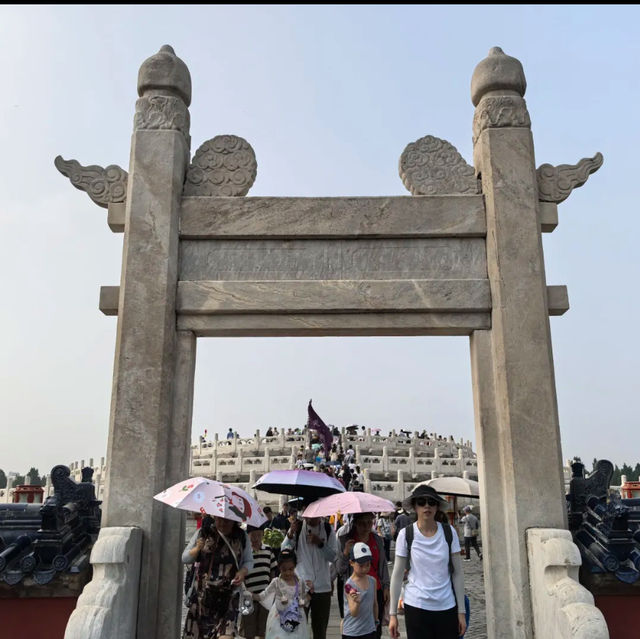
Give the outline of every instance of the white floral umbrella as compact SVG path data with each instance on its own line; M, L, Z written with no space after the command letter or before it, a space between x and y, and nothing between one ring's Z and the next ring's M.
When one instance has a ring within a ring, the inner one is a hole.
M267 519L259 503L241 488L202 477L195 477L177 483L153 497L157 500L176 508L224 518L258 527L262 525Z

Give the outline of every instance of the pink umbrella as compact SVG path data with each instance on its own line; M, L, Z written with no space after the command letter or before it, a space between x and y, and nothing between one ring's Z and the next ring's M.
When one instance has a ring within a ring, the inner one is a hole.
M246 492L240 488L202 477L194 477L178 483L155 495L154 499L173 507L193 512L198 512L249 524L258 527L267 520L259 503Z
M389 500L366 493L360 492L351 492L347 491L322 498L309 505L301 515L306 518L329 516L339 512L343 514L349 514L365 512L392 512L395 508L394 504Z

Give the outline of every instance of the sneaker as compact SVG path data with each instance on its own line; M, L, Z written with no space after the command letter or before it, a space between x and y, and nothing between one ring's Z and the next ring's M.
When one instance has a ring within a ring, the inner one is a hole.
M470 558L464 558L463 561L468 562L472 561L471 560Z

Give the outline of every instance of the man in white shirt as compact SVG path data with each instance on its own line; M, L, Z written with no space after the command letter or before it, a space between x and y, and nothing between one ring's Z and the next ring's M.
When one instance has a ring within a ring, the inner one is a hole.
M294 550L297 555L296 573L302 581L311 581L313 585L310 607L312 634L314 639L326 639L326 634L330 612L331 602L332 582L330 572L331 563L336 559L337 553L336 535L331 526L321 518L308 518L303 520L297 519L292 523L280 548Z

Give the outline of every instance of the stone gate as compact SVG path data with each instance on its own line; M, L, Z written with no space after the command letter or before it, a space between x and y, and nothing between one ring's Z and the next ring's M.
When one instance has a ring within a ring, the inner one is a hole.
M536 167L529 115L523 98L527 82L520 62L495 48L476 66L470 87L473 106L473 167L446 141L428 135L408 145L400 158L400 176L412 196L324 198L246 197L258 170L253 148L241 137L221 134L204 143L190 159L189 112L191 80L188 68L167 45L140 67L129 168L87 166L57 157L55 166L108 211L109 227L124 234L121 285L101 289L101 310L118 316L103 527L92 555L94 574L69 622L66 637L102 638L175 639L179 634L183 515L153 500L153 495L187 476L197 338L211 336L407 336L446 335L469 336L473 384L484 539L488 634L495 638L607 637L606 627L589 594L576 581L578 558L567 528L549 315L562 314L568 307L566 287L546 285L541 235L557 226L557 205L603 163L601 154L573 165ZM149 472L139 473L140 459Z

